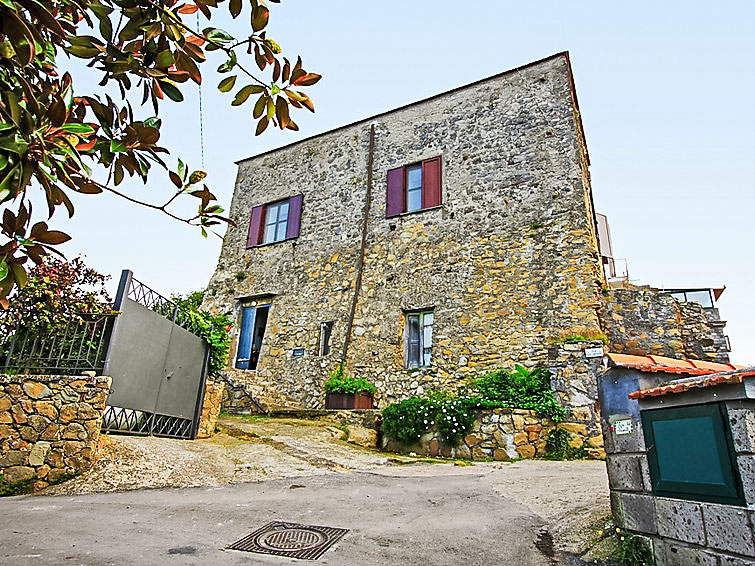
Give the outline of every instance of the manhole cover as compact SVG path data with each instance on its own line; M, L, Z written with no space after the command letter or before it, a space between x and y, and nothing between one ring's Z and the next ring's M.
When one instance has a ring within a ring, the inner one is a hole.
M269 554L294 558L316 560L346 533L348 529L296 524L279 521L274 521L261 528L227 547L232 550Z

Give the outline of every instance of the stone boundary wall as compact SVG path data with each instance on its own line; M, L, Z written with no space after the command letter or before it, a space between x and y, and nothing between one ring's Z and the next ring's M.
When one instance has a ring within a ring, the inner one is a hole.
M6 484L35 479L34 489L39 490L70 475L87 471L94 464L103 413L111 385L111 377L43 375L0 375L0 476Z
M605 455L602 449L602 437L589 437L586 426L582 424L565 422L556 424L549 419L538 416L534 411L521 409L497 409L478 413L472 429L457 447L447 445L434 427L422 437L419 442L412 445L405 445L387 437L383 437L382 449L403 453L415 452L429 456L438 456L480 460L492 460L505 461L517 458L529 459L544 456L548 436L557 428L565 430L570 434L570 445L576 448L584 447L588 457L598 459Z
M637 355L657 355L680 359L689 358L727 363L729 359L720 321L713 325L702 306L696 303L681 303L669 295L658 293L655 289L622 288L618 289L604 289L602 296L601 322L610 342L611 352Z

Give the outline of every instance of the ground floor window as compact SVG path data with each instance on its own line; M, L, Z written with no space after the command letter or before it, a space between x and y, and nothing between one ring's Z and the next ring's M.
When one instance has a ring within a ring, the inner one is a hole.
M235 368L245 370L249 369L253 370L257 368L258 361L269 313L270 304L261 304L257 305L243 305L241 309L241 320L237 354Z
M330 344L333 325L333 322L320 322L320 332L319 345L318 352L319 356L325 356L330 354Z
M409 368L424 367L430 366L432 361L432 339L434 316L433 311L429 311L410 312L406 314L405 367Z

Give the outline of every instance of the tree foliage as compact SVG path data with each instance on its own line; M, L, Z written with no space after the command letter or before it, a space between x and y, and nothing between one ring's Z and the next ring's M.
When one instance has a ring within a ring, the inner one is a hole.
M265 32L270 12L261 0L228 0L227 7L234 19L247 10L252 32L239 40L220 28L208 26L197 32L190 22L198 11L208 22L224 0L195 0L194 4L169 0L0 0L0 203L3 207L0 245L0 301L5 306L12 287L27 283L27 259L39 265L44 256L71 237L35 219L28 189L42 189L47 207L47 221L61 205L72 218L74 211L70 193L96 194L106 190L163 212L179 220L206 228L229 221L204 181L205 172L191 170L180 159L174 170L163 160L168 151L159 145L161 121L156 115L163 100L182 101L181 83L202 83L201 66L210 56L221 55L217 72L229 75L217 85L221 92L235 92L232 105L250 104L258 135L271 124L282 129L299 129L290 116L290 107L315 110L309 97L299 89L316 83L321 76L305 71L300 57L292 64ZM116 189L127 175L146 182L153 164L165 168L176 192L163 204L140 201ZM77 93L72 76L59 67L63 55L83 60L101 76L100 87L115 86L119 95ZM196 215L181 218L169 208L184 193L200 200ZM152 115L138 117L129 98L136 95ZM107 182L99 182L92 177L93 167L107 170Z
M0 312L0 334L7 336L22 324L28 329L49 331L61 326L70 320L74 320L84 313L95 314L112 312L112 302L105 286L110 277L86 266L82 258L78 257L66 262L52 256L46 256L42 262L30 270L28 282L23 288L17 288L8 309Z
M210 355L208 372L211 377L218 377L227 367L230 344L230 331L232 327L232 321L228 316L221 314L213 314L205 310L200 309L204 295L204 291L196 291L183 295L177 294L171 296L171 300L189 314L202 337L207 341L210 347Z

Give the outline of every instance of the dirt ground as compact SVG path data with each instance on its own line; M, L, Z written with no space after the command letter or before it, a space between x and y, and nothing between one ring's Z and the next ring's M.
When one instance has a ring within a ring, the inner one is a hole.
M228 484L365 472L393 478L412 478L467 475L482 476L499 496L521 504L543 520L555 550L580 554L593 542L596 525L609 514L608 484L604 461L555 462L536 460L466 463L399 456L361 447L341 440L343 433L326 422L291 419L223 417L218 424L220 432L209 439L190 441L149 437L108 436L103 438L100 457L94 469L85 475L43 491L42 495L78 495L88 493L125 491L146 488L215 486Z

